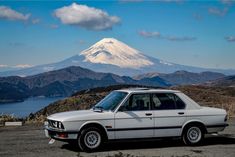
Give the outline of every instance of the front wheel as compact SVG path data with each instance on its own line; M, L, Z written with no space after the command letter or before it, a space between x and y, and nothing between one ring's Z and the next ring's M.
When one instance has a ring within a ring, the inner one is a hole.
M97 128L91 127L92 128L87 128L83 130L82 131L78 139L78 144L81 150L83 151L90 152L96 150L101 147L103 141L102 136L102 135L101 131Z
M201 143L204 137L204 134L202 128L198 126L190 126L186 128L183 134L183 142L187 145L196 145Z

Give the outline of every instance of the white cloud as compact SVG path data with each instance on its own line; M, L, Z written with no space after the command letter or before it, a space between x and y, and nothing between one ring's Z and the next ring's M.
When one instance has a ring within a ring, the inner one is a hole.
M148 0L151 1L159 2L166 3L182 3L186 0ZM146 0L118 0L121 2L143 2Z
M32 67L32 65L26 64L17 64L19 65L15 65L14 68L27 68Z
M173 36L167 36L164 38L170 41L191 41L196 40L196 37L189 37L185 36L181 37Z
M85 40L80 40L77 42L81 45L83 45L87 43Z
M0 64L0 68L11 68L16 69L14 68L20 69L33 67L33 66L28 64L24 64L12 65Z
M6 6L0 6L0 19L12 20L14 21L18 20L21 21L25 21L29 19L30 15L31 14L23 14L12 9Z
M114 25L119 23L120 22L120 18L116 16L111 16L106 12L100 9L92 8L94 7L89 7L85 5L81 5L74 3L69 6L65 6L61 8L55 10L54 13L55 16L60 19L60 21L64 24L79 26L85 28L89 30L104 30L111 29L113 26Z
M48 26L52 29L56 29L60 27L59 26L55 24L51 24Z
M50 71L54 70L54 67L50 66L43 67L43 70L46 71Z
M144 0L118 0L121 2L142 2Z
M40 23L40 19L38 18L34 18L36 19L32 19L31 23L32 21L32 24L36 24Z
M174 64L161 60L160 59L160 63L163 64L171 66Z
M228 10L228 8L220 9L216 7L212 7L208 8L209 15L210 14L217 16L223 16L227 14Z
M193 16L193 18L197 20L197 21L201 21L203 18L203 16L202 15L198 13L194 13Z
M158 32L150 32L143 30L138 32L138 33L140 33L138 34L144 37L159 37L162 35Z
M235 36L229 36L227 37L224 38L229 42L235 42Z
M157 0L160 2L165 2L172 3L173 2L178 3L182 3L186 0Z
M228 5L232 5L235 1L233 0L220 0L222 4Z
M0 68L4 68L9 66L8 65L2 64L0 64Z
M169 36L163 35L159 32L155 31L151 32L150 31L146 31L142 30L144 31L139 31L138 34L143 37L150 38L164 39L170 41L192 41L197 39L196 37L186 36L171 36L173 35Z
M27 45L25 43L19 42L11 42L10 41L9 46L14 47L21 47Z

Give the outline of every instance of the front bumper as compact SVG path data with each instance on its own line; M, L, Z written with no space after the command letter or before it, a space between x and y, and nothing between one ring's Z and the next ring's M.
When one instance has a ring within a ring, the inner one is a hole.
M72 140L76 140L78 137L78 132L74 131L66 131L53 129L49 127L47 126L49 125L45 125L44 128L45 136L49 138L53 138L54 139L63 141Z

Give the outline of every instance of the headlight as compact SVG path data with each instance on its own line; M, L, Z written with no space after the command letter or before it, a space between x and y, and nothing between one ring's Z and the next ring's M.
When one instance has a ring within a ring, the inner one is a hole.
M64 129L64 127L62 123L62 122L50 120L48 120L49 125L54 128L63 129Z
M52 124L53 127L57 128L58 121L57 123L57 121L53 121Z

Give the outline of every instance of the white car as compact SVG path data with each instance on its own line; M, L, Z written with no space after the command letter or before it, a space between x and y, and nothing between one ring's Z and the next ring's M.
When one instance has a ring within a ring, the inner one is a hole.
M45 123L45 132L46 136L56 140L69 141L76 141L82 151L93 151L97 149L106 141L120 139L153 138L166 137L182 137L185 144L192 145L198 144L203 140L204 134L211 133L216 133L223 130L227 125L227 115L225 110L216 108L206 107L202 107L186 95L179 91L173 90L154 89L142 88L133 88L113 91L91 109L87 110L74 111L58 113L52 115L48 117Z

